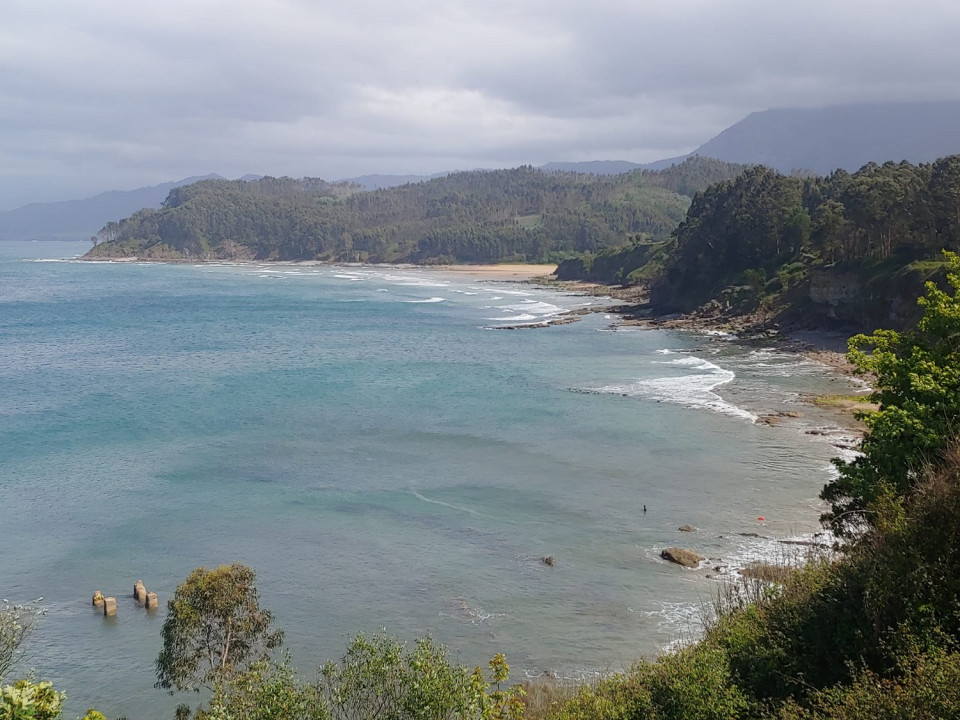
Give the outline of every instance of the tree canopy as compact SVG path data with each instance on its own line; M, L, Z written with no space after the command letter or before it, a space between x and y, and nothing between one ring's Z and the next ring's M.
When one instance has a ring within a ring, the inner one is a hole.
M743 167L704 158L695 158L663 171L641 171L615 176L542 171L531 167L457 173L425 182L368 192L347 184L332 184L316 179L265 178L254 181L207 180L172 190L161 210L145 209L124 220L106 225L99 234L100 243L88 253L92 257L140 256L166 259L201 258L437 263L454 262L532 261L624 244L634 237L665 239L683 217L693 194L710 184L737 175Z
M168 603L168 613L162 629L162 649L156 661L157 687L168 690L198 690L202 687L209 689L267 657L282 642L282 631L271 628L272 613L260 607L254 571L242 564L220 565L211 571L201 567L194 570L178 588Z

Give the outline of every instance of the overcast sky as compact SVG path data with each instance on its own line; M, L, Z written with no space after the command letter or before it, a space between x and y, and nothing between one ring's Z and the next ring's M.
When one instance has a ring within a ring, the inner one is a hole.
M569 160L618 159L646 162L687 153L751 112L776 107L811 107L862 100L960 100L960 0L350 0L338 2L291 0L1 0L0 5L0 211L32 202L86 197L108 189L127 189L213 172L232 178L248 173L339 178L371 173L403 174Z

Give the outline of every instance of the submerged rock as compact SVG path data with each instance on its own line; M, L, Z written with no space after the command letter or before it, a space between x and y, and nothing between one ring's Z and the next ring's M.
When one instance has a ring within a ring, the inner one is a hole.
M678 528L679 531L684 532L694 532L695 528L688 524L684 524Z

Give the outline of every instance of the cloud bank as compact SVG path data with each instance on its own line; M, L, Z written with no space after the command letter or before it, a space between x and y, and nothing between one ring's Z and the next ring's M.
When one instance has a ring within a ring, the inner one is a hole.
M65 199L212 172L233 177L248 173L336 178L371 173L419 173L564 160L622 159L645 162L688 152L751 112L776 107L809 107L863 101L960 99L960 4L951 0L771 2L767 0L549 0L355 0L349 4L292 0L174 0L149 4L125 0L6 0L0 8L0 210L33 201Z

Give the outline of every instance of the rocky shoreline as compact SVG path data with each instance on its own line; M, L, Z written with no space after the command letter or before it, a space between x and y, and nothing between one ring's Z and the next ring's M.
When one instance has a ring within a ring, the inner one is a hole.
M597 312L619 315L618 324L629 326L720 334L732 337L738 344L775 349L780 352L796 354L832 368L843 375L852 376L856 374L854 365L847 360L847 344L850 334L834 330L782 329L773 324L761 312L733 317L699 314L656 316L648 306L645 291L641 286L611 286L580 281L559 281L546 278L533 278L532 282L567 293L614 298L623 303L583 309L564 315L552 324L575 321L581 315ZM876 407L855 395L819 396L811 394L800 397L803 401L821 408L835 411L842 426L859 437L865 428L857 413L870 411ZM776 415L765 416L770 424L777 424ZM865 378L864 390L868 387L869 378Z

